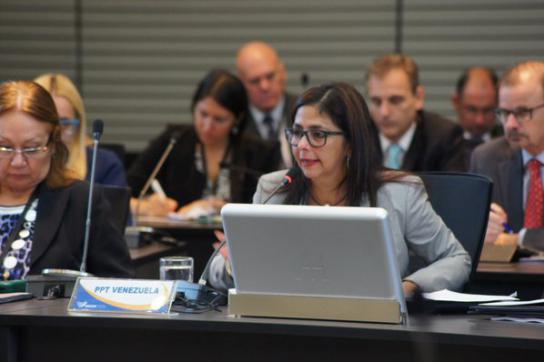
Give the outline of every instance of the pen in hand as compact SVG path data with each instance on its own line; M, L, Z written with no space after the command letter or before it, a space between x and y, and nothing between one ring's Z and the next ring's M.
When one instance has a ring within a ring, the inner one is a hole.
M158 181L157 179L153 179L152 184L151 182L151 187L154 193L155 193L163 200L165 200L167 197L162 187Z
M511 234L515 233L514 232L512 228L507 222L503 222L504 231L507 233Z

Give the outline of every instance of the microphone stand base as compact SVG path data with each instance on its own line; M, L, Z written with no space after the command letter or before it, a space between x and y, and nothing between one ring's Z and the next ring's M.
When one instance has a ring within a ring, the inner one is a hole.
M47 299L51 298L69 298L71 295L77 278L72 276L55 276L31 275L26 278L27 283L26 286L26 292L31 293L34 297Z

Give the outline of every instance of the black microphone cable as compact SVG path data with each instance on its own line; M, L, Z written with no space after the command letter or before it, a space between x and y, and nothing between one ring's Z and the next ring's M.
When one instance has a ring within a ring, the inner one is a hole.
M199 279L198 284L204 286L207 284L209 276L209 269L214 258L225 245L226 243L226 239L220 243L220 244L214 251L211 255L207 262L203 271Z

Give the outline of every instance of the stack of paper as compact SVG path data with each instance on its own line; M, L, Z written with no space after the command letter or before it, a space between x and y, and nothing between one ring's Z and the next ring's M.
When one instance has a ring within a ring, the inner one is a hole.
M428 300L446 302L456 302L475 303L479 303L501 301L515 301L520 300L516 297L516 293L509 296L503 295L486 295L476 294L460 293L451 291L447 289L444 289L439 291L428 293L423 293L424 298Z

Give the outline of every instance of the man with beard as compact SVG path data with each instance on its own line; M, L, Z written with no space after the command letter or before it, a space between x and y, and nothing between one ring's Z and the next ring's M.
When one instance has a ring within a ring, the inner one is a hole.
M506 71L500 82L499 93L499 107L496 113L504 128L506 136L477 147L471 156L471 172L485 174L494 180L493 198L485 242L494 242L498 243L513 242L530 249L544 250L544 194L543 190L544 138L544 61L528 61L519 64ZM504 231L516 233L514 237L504 237Z

